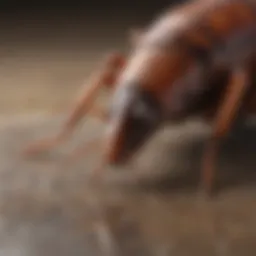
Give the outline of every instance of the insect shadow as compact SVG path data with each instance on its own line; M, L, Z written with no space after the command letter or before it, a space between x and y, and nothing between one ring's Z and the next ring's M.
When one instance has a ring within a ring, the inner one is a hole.
M250 127L240 123L234 127L233 131L227 139L223 143L218 153L216 187L222 192L229 190L253 187L256 183L256 134L255 127ZM181 158L177 159L177 163L171 159L165 162L163 175L153 179L141 181L139 187L140 190L163 192L182 193L192 193L198 191L200 188L200 165L205 144L207 143L207 137L200 137L186 143L185 143L181 153L182 154ZM166 146L165 150L165 154L167 157L172 155L175 148ZM175 176L173 173L175 170Z

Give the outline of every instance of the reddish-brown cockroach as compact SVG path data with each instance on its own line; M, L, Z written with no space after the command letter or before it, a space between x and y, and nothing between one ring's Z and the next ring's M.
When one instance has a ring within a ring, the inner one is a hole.
M256 36L256 0L196 0L168 10L158 18L142 33L135 33L133 37L134 47L128 59L120 54L113 54L107 61L102 70L93 76L90 86L86 87L86 92L81 93L81 97L63 130L56 138L43 141L31 146L26 152L32 153L47 149L66 139L82 116L92 109L92 105L99 90L106 85L113 91L113 98L112 107L109 115L96 111L102 117L106 118L108 125L104 150L104 164L117 165L125 164L154 133L163 124L170 121L180 120L193 114L203 115L211 110L211 117L213 117L213 131L204 153L202 164L202 183L207 193L212 192L215 178L215 165L218 148L224 137L230 130L234 120L240 110L248 106L244 96L249 90L255 70ZM219 92L225 92L223 96L219 94L215 102L210 100L211 91L216 89L217 84L213 82L214 76L224 69L229 75L226 84L222 81Z

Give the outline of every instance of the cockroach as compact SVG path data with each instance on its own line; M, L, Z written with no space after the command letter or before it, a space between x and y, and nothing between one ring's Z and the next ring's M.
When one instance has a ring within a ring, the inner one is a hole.
M256 0L194 0L167 10L153 21L146 29L133 35L133 47L128 57L117 53L110 56L101 70L95 74L76 104L70 118L59 135L52 139L45 140L31 146L26 151L30 154L51 148L68 137L75 126L84 114L92 111L95 98L99 91L105 86L111 91L113 96L110 112L93 110L97 115L105 120L108 124L103 151L103 159L104 165L121 166L128 163L161 126L169 122L180 121L192 115L204 115L211 110L212 132L203 154L201 170L201 178L204 191L209 195L214 191L215 186L217 154L222 141L230 131L240 111L248 106L249 101L245 99L252 87L252 78L255 82L256 24ZM222 81L218 90L218 84L212 81L224 70L229 75ZM214 102L210 96L214 90L218 92Z

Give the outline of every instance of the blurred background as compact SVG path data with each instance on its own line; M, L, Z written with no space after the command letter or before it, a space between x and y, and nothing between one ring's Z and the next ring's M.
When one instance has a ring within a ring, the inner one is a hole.
M133 27L142 27L148 24L152 17L156 17L171 2L162 0L149 2L135 1L68 1L64 3L59 1L25 1L0 1L0 29L1 33L0 48L0 112L5 113L12 113L34 111L46 112L65 110L86 78L97 66L104 54L113 50L125 50L128 46L128 30Z

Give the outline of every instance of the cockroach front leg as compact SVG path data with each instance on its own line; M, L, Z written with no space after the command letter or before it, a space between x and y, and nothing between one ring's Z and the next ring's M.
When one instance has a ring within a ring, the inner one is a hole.
M106 83L111 85L111 90L112 88L113 90L116 85L116 81L119 75L121 70L125 67L125 58L120 55L116 54L112 54L112 57L110 57L111 61L109 60L107 61L113 63L113 61L118 63L114 64L108 65L106 66L113 66L115 67L111 69L115 71L113 76L112 72L107 78L105 82ZM101 138L100 137L90 141L81 147L75 150L72 155L71 154L70 160L75 160L79 157L82 156L90 150L92 149L96 149L99 144L100 144L101 140ZM129 30L129 41L132 47L136 47L136 46L139 42L143 34L142 30L137 28L133 28ZM108 111L97 108L93 108L90 112L95 116L99 117L102 120L106 122L109 120Z
M227 87L227 91L216 115L216 117L211 138L207 145L203 156L201 173L202 183L204 189L207 195L211 195L213 193L215 182L217 153L224 138L230 130L236 116L241 108L244 97L248 89L249 85L249 78L250 74L248 69L244 67L235 69L232 73L231 79Z
M93 105L98 95L100 90L105 86L112 90L119 75L121 71L125 65L125 57L118 53L112 53L107 57L103 66L100 71L94 73L89 81L89 85L83 86L82 92L79 92L79 98L75 103L72 111L67 121L64 125L62 129L59 134L54 137L41 140L31 145L25 150L25 154L29 154L28 155L41 152L52 148L58 145L63 142L69 138L76 127L81 120L83 116L91 112L93 114L103 120L107 119L106 114L103 110L93 109Z

